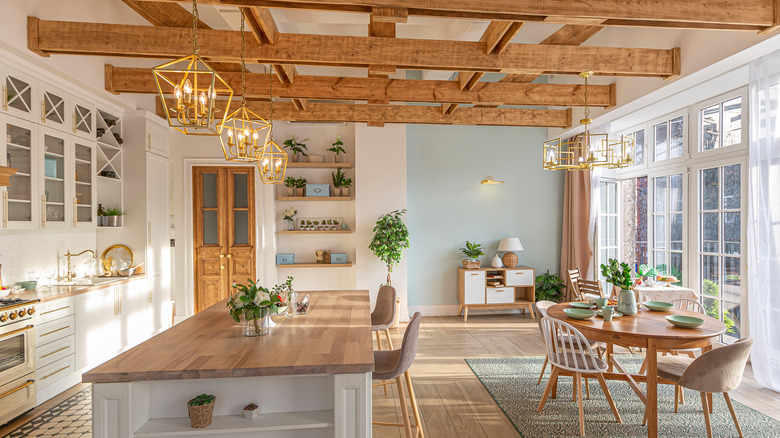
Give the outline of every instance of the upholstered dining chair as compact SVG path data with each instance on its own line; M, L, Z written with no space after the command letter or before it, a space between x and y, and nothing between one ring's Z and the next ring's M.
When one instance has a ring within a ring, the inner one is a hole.
M407 326L400 349L374 351L375 369L372 376L374 380L382 380L383 382L372 386L385 386L391 384L390 380L395 380L404 423L373 422L374 425L402 427L405 431L406 438L413 438L418 436L424 438L418 407L410 375L408 370L413 362L417 351L419 331L421 316L420 312L416 312ZM401 376L405 379L415 423L411 424L409 416L405 391ZM412 434L412 428L416 429L415 435Z
M722 393L736 427L739 437L743 437L729 394L740 385L746 364L753 342L749 337L737 341L733 344L711 350L694 359L676 356L666 356L658 359L658 377L675 382L675 411L677 413L678 395L682 392L681 388L687 388L700 392L708 437L713 438L710 417L712 410L712 403L709 394Z
M542 412L547 399L556 384L560 371L574 373L573 392L577 397L579 412L580 435L585 436L584 412L580 379L584 376L596 377L599 382L617 422L621 423L622 421L609 391L603 374L608 368L607 363L598 357L594 352L585 336L573 326L563 321L548 317L544 317L542 323L548 359L552 367L552 373L536 412Z
M389 347L389 351L393 349L392 339L389 330L396 318L396 308L395 304L397 299L397 293L394 287L387 285L383 285L378 292L375 307L371 315L372 331L376 334L377 350L382 350L382 341L379 333L383 331ZM387 395L387 387L384 385L384 395Z

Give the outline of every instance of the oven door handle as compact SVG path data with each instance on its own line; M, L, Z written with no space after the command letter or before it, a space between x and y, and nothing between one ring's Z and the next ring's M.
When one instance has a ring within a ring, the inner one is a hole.
M35 326L33 325L27 325L25 327L8 332L9 333L0 334L0 338L4 338L18 333L26 331L31 329Z
M27 387L35 383L35 380L28 380L26 383L21 386L17 388L0 395L0 399L4 398Z

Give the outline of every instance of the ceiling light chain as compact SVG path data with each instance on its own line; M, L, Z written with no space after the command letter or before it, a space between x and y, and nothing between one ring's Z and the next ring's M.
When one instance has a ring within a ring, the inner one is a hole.
M198 38L198 31L199 15L197 7L197 0L193 0L193 10L192 14L193 18L193 24L191 29L189 29L189 32L192 43L192 47L193 53L197 55L199 51Z
M245 19L243 13L241 15L240 29L241 37L241 76L242 98L242 106L246 106L246 94L245 75L246 71L245 56Z

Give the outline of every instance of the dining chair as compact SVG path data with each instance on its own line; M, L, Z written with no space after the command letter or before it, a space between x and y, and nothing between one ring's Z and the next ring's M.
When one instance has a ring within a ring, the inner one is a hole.
M593 351L584 335L573 326L563 321L548 317L543 317L542 323L548 359L552 367L552 373L536 412L542 412L547 399L556 383L560 372L565 371L574 373L573 396L576 392L579 411L580 436L585 436L584 413L581 384L581 378L585 376L596 377L599 382L617 422L621 423L622 421L609 391L603 374L608 368L607 363L598 357Z
M603 291L602 291L600 282L596 281L592 281L583 279L578 279L578 290L580 295L576 299L583 301L587 301L591 299L603 298L605 297Z
M417 436L424 438L418 407L410 375L408 370L413 362L417 351L419 331L421 316L420 312L416 312L407 326L400 349L374 351L375 369L372 374L372 379L384 381L371 386L384 386L392 384L391 380L395 380L403 419L403 423L373 422L373 425L402 427L405 431L406 438L412 438ZM405 379L414 418L414 425L410 421L405 392L401 376ZM417 430L413 436L411 431L413 427Z
M382 343L380 333L383 331L389 347L388 350L393 350L393 346L389 330L394 323L396 318L396 309L397 293L394 287L387 285L383 285L378 292L375 307L371 314L372 331L376 334L377 350L382 350ZM387 387L384 385L384 394L387 395Z
M705 309L700 303L694 300L683 298L672 300L669 302L677 309L695 312L701 314L705 314ZM659 349L658 352L665 356L668 354L676 355L680 353L685 353L692 359L696 359L696 353L702 351L698 348L694 348L692 349ZM647 366L645 357L638 373L644 374Z
M678 396L682 391L682 387L700 392L708 437L712 438L712 431L710 417L713 408L710 394L722 393L736 427L739 437L744 437L728 393L739 387L753 342L752 338L743 338L732 344L711 350L694 359L676 356L666 356L658 359L658 377L675 382L675 412L677 412Z
M580 295L578 282L582 277L579 267L574 269L567 270L569 280L569 284L573 291L572 297L579 297Z
M705 310L702 304L695 300L690 299L686 298L680 298L673 300L669 301L674 307L674 308L682 310L696 312L701 314L705 314Z

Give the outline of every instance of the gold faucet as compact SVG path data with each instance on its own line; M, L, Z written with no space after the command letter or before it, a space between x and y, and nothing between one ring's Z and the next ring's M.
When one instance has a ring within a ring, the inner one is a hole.
M65 282L72 282L75 278L76 274L71 270L71 257L75 257L83 254L87 252L91 253L94 258L96 253L92 250L87 249L76 254L72 254L69 250L65 255L67 259L67 273L65 277Z

